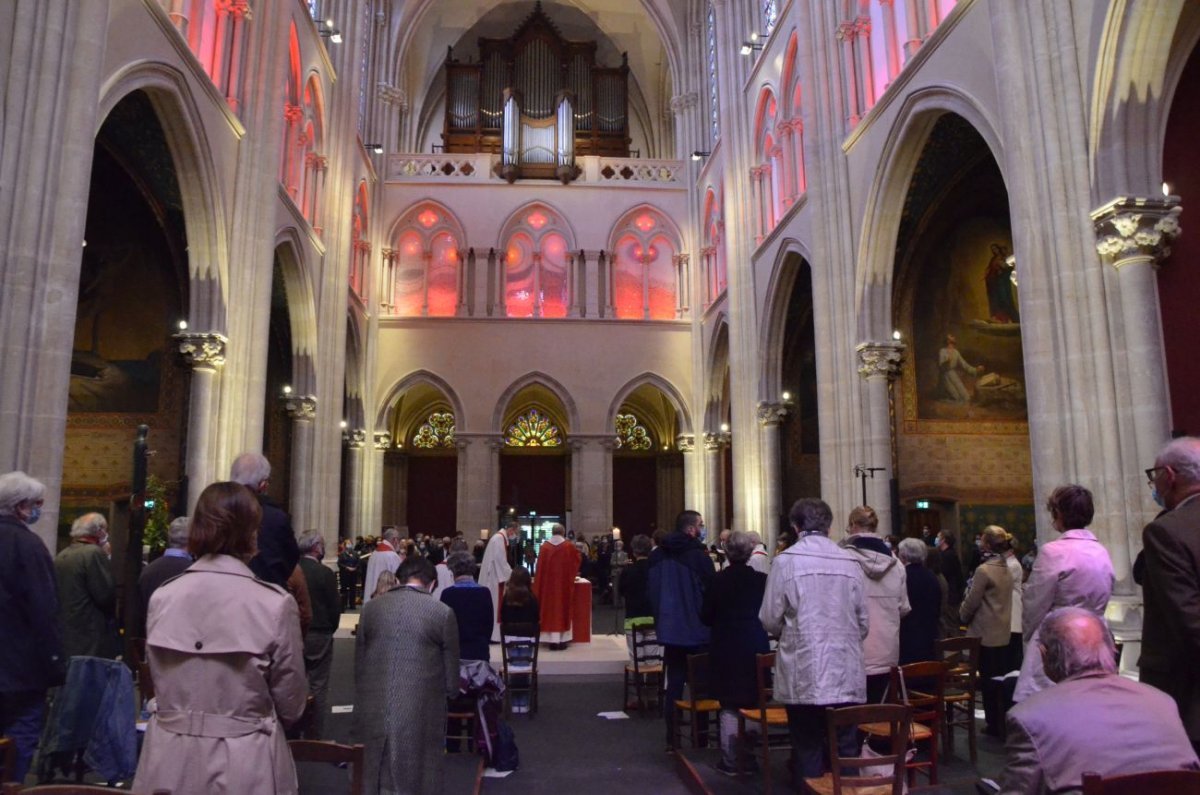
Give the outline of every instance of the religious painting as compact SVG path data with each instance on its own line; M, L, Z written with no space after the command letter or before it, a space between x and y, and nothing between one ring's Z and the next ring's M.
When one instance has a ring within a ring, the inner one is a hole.
M916 377L918 415L920 419L980 421L1026 420L1027 416L1016 264L1011 255L1011 234L1004 220L983 216L966 219L947 230L941 246L930 254L936 259L926 264L913 298L914 351L911 359Z

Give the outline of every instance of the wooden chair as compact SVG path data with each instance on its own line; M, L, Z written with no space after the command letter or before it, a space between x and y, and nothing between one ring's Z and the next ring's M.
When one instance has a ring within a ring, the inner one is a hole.
M687 698L675 700L673 707L674 713L672 743L672 748L680 748L685 728L689 730L693 747L700 747L701 739L711 741L717 736L719 724L718 717L720 706L718 701L709 697L710 689L710 659L707 653L687 655ZM709 718L707 728L700 729L701 719L706 714Z
M0 737L0 783L15 781L14 780L16 765L16 747L14 742L10 738L4 737Z
M902 705L886 704L872 704L826 710L827 732L829 747L830 771L820 778L804 779L805 791L822 795L899 795L904 791L905 761L911 727L911 709ZM840 755L837 738L838 730L847 726L886 726L890 744L888 753L869 757L845 757ZM891 766L887 774L873 774L862 770L868 766L876 768ZM849 767L855 772L849 776L843 771Z
M539 628L537 624L502 624L501 630L502 674L506 690L506 706L512 715L512 695L517 694L527 694L529 699L526 711L531 715L537 713L538 703L538 670Z
M295 763L309 762L314 763L347 764L350 768L350 795L364 795L365 788L364 775L364 748L363 744L346 745L333 742L309 740L293 740L288 743Z
M627 709L631 701L631 692L635 695L638 712L644 717L649 715L645 695L647 688L653 687L655 695L654 703L661 706L664 681L663 656L662 647L658 642L654 633L655 627L653 623L635 626L631 630L633 650L633 662L627 662L624 668L624 698L622 709Z
M1132 793L1139 795L1179 795L1200 792L1200 771L1167 770L1103 777L1096 773L1084 773L1082 779L1082 795L1128 795Z
M947 673L945 691L945 717L943 728L946 751L953 753L954 727L966 728L970 761L974 764L977 760L976 720L975 712L980 654L980 637L957 637L938 640L935 645L936 651L949 666Z
M773 672L776 656L774 652L756 655L756 675L758 707L750 709L741 709L738 714L739 728L739 740L743 742L747 735L747 725L757 726L761 756L760 766L764 774L764 792L771 792L771 773L770 748L791 748L786 707L773 701ZM738 754L738 773L742 771L742 755Z
M913 745L928 742L928 758L924 760L914 760L907 763L909 786L914 783L916 770L925 769L931 785L938 784L938 736L945 712L944 691L946 674L948 667L944 662L933 661L913 663L892 668L889 687L890 701L913 708L910 741ZM860 728L870 736L888 738L890 729L886 723L875 724L867 723ZM924 689L918 690L910 688L914 682Z
M447 753L472 753L476 752L475 735L475 727L477 720L477 704L475 698L467 696L460 696L448 700L446 732ZM450 747L457 740L457 748Z

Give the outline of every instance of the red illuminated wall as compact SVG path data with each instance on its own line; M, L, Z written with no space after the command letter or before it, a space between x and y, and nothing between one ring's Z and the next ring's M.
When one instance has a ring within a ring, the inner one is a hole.
M1174 97L1165 139L1163 173L1172 193L1180 196L1183 209L1181 220L1183 232L1172 247L1172 254L1157 274L1172 412L1172 429L1174 433L1200 434L1200 360L1195 354L1197 335L1200 331L1200 171L1195 164L1195 140L1200 131L1200 47L1190 57Z

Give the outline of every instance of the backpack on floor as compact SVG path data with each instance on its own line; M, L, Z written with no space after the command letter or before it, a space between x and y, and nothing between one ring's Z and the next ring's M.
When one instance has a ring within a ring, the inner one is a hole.
M519 753L513 731L507 723L501 722L498 726L497 736L494 745L494 751L491 766L496 770L502 772L519 770Z

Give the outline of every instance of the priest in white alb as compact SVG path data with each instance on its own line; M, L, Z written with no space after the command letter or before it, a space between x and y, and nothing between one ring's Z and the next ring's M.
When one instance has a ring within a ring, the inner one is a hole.
M402 556L396 551L399 545L400 533L396 528L390 527L384 531L382 540L378 544L368 559L366 574L364 585L363 603L364 607L373 597L380 575L386 571L394 573L398 570L402 562Z
M496 607L493 616L492 642L500 642L499 609L501 605L501 586L508 581L512 571L508 558L508 542L519 534L519 525L512 520L507 526L490 538L486 546L478 577L479 584L489 589L492 595L492 604Z

